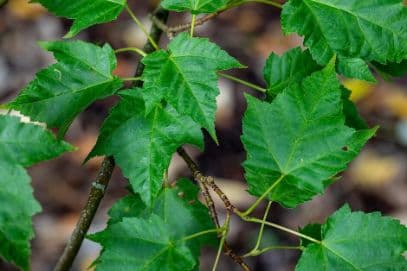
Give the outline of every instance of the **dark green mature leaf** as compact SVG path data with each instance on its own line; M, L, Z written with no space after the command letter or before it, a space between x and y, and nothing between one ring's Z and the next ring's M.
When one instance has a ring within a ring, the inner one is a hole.
M215 140L216 136L214 124L216 107L216 98L219 94L219 90L217 85L218 79L217 71L243 67L239 63L239 62L222 50L216 45L203 38L190 38L187 33L182 33L172 40L168 46L168 52L161 50L153 53L149 55L142 60L146 67L142 77L144 81L144 85L150 92L154 92L154 100L148 103L155 103L164 97L180 114L189 116L207 130Z
M375 270L386 271L400 271L407 270L407 262L401 254L407 250L407 228L398 221L388 217L383 217L379 212L367 214L362 212L351 212L350 207L346 205L330 217L324 225L313 225L311 229L306 227L302 233L308 234L313 232L316 235L310 236L322 242L320 243L312 243L307 241L302 245L306 246L296 268L296 271L312 271L316 270L327 271L341 270L342 271L371 271Z
M305 37L304 43L309 48L314 59L320 64L326 64L336 53L338 57L338 69L346 75L367 80L374 80L364 62L376 61L381 63L394 62L398 63L407 58L407 10L404 6L402 0L385 0L371 1L349 0L290 0L284 6L282 14L282 24L285 34L296 32Z
M120 103L112 110L109 116L106 120L101 130L101 134L96 145L92 151L90 157L97 155L113 155L116 161L121 168L124 174L130 181L133 191L140 194L142 199L147 205L151 205L153 200L157 195L161 189L163 176L165 171L168 167L172 156L176 149L182 145L187 143L195 145L202 148L203 144L203 139L200 127L190 117L179 115L175 109L170 105L163 106L159 104L153 108L153 110L146 115L144 101L141 96L140 89L124 91L120 93L121 99Z
M133 194L114 206L110 214L114 214L114 223L109 222L107 229L89 237L103 246L103 251L96 262L96 270L129 270L133 271L144 270L154 271L169 270L173 271L186 270L195 270L199 263L199 256L201 247L207 245L214 245L217 241L216 234L207 234L188 240L188 236L207 230L215 228L208 214L208 209L199 202L197 198L198 189L189 180L180 180L174 188L165 188L156 200L153 207L145 209L144 212L131 213L124 211L136 206L141 211L139 198ZM117 216L123 210L121 218Z
M364 60L359 58L355 58L339 57L338 60L337 69L340 74L342 74L347 77L351 78L355 78L371 82L376 82L376 80L369 68L369 67Z
M34 198L30 184L30 179L22 166L30 166L40 161L50 159L57 156L66 151L72 150L71 146L64 142L56 140L52 134L40 126L21 122L20 118L6 115L0 115L0 174L2 177L0 179L0 216L0 256L6 260L15 264L24 270L29 270L30 242L34 235L31 218L35 214L41 210L40 206Z
M6 115L0 115L0 159L7 162L24 166L31 166L41 161L53 158L66 151L73 150L73 148L68 144L62 141L57 141L52 133L49 132L40 126L21 122L20 118Z
M69 18L75 20L70 30L65 37L69 38L74 36L82 30L96 24L106 23L115 20L122 11L126 4L126 0L77 0L73 1L59 0L32 0L32 2L40 3L51 12L58 16Z
M290 85L299 83L306 77L318 70L323 68L313 60L311 55L308 50L303 51L298 47L288 51L281 56L272 53L267 60L263 72L264 77L267 84L267 96L274 96L278 94Z
M109 45L101 47L92 44L79 41L73 41L71 42L45 42L40 45L44 48L52 53L59 62L37 73L36 77L20 94L9 106L31 117L32 119L44 122L50 127L54 128L59 128L59 136L62 137L75 117L95 100L103 98L113 94L122 86L122 81L111 73L116 67L116 60L114 52Z
M356 132L345 125L345 120L342 110L342 92L334 70L334 63L331 63L321 71L314 73L303 81L301 85L297 84L289 87L276 97L271 104L256 99L248 96L248 108L243 119L243 134L242 139L248 156L244 164L250 193L257 196L265 194L269 200L277 201L286 207L294 207L320 193L330 184L333 176L345 169L346 165L354 158L368 139L374 134L375 130L364 130Z
M30 179L23 167L15 164L12 164L4 160L0 160L0 171L1 175L0 182L1 187L0 192L0 200L2 203L0 206L0 255L7 261L13 263L18 266L23 270L29 270L30 246L29 242L34 236L34 232L31 217L42 210L39 204L34 198L30 184Z
M164 0L161 2L161 6L166 9L176 11L178 12L189 11L194 14L207 13L211 13L215 12L224 7L225 7L229 0Z

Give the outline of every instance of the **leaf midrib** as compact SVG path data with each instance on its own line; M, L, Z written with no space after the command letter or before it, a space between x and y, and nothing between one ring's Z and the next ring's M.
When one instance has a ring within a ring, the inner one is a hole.
M178 72L181 76L187 88L186 88L193 98L198 106L200 112L204 118L206 125L208 125L206 115L204 110L201 105L200 101L193 91L193 87L192 87L187 79L186 75L184 74L182 70L178 65L178 64L174 58L170 55L168 57L169 62L170 61L172 62ZM207 126L210 127L210 126L211 125Z
M115 82L115 78L112 78L112 79L96 83L97 84L87 86L83 88L77 89L76 90L69 87L69 90L72 92L67 91L59 93L56 95L45 98L39 99L34 101L20 102L16 104L18 106L26 104L31 104L43 102L49 100L54 99L60 96L71 95L73 95L79 92L84 92L97 87L111 83ZM33 98L31 95L25 94L31 98Z

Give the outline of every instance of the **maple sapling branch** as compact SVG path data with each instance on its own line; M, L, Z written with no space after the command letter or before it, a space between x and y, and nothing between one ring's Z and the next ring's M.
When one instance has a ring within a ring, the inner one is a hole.
M103 162L101 168L95 181L92 186L87 202L85 206L81 212L80 217L74 230L63 252L63 253L59 259L54 271L64 271L69 270L76 256L87 233L95 215L99 205L103 197L104 197L105 191L110 181L111 177L115 164L114 159L110 157L106 157ZM100 189L101 186L105 189Z
M220 224L219 221L214 202L209 192L208 187L209 185L206 180L206 177L201 174L197 165L181 146L177 151L179 155L183 158L187 165L190 169L194 177L200 185L201 191L203 195L210 213L212 219L217 228L220 228ZM245 271L250 271L249 266L244 262L242 258L235 253L233 251L229 246L225 239L223 246L225 255L227 255ZM197 176L201 179L196 179ZM236 212L235 208L232 209ZM230 213L229 210L226 212Z

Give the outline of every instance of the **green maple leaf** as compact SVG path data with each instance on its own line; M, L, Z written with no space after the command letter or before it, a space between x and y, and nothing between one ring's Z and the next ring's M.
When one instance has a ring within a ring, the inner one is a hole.
M56 140L52 133L48 132L44 128L34 124L22 123L18 117L4 115L0 115L0 174L2 177L0 179L0 214L0 255L7 261L14 263L23 270L29 270L30 245L29 241L33 238L34 234L31 217L41 210L39 203L34 199L30 183L30 179L23 167L24 166L30 166L40 161L50 159L57 156L66 151L72 150L71 146L64 142Z
M404 6L402 0L385 0L371 1L349 0L290 0L284 5L282 15L282 27L286 34L295 32L305 37L304 43L310 50L313 57L319 64L324 65L336 54L338 58L338 70L348 76L373 81L374 79L369 70L366 62L376 61L383 64L390 62L398 63L407 58L407 10Z
M278 95L271 104L260 101L248 95L248 108L243 119L243 134L242 138L247 154L247 159L244 163L250 193L257 196L265 195L269 200L276 201L287 207L293 207L324 191L325 187L331 183L334 176L345 169L347 165L358 153L368 139L375 133L375 129L357 131L345 125L345 119L342 109L342 90L336 77L332 61L326 68L309 76L300 84L291 85Z
M121 99L120 103L113 109L103 125L100 136L96 144L89 157L97 155L113 155L116 161L121 168L124 174L130 181L133 191L139 193L146 204L150 205L161 189L164 174L168 167L172 156L178 147L188 143L203 148L203 141L201 129L191 118L178 114L171 105L157 105L147 115L145 111L144 101L141 96L140 89L124 91L120 93Z
M384 217L378 212L367 214L360 212L351 212L350 207L346 205L329 217L325 225L311 225L306 227L302 232L322 242L320 243L315 243L307 241L303 241L304 250L295 271L312 271L316 270L327 271L341 270L342 271L371 271L375 270L386 271L401 271L407 269L407 262L401 254L407 250L407 228L399 223L400 222L388 217Z
M142 60L146 67L142 76L145 88L154 94L147 94L155 99L147 102L152 105L163 98L169 102L180 114L189 116L207 130L214 139L216 139L215 127L214 126L216 106L216 97L219 95L217 70L218 71L242 67L240 63L216 45L203 38L190 38L187 33L182 33L172 40L168 46L168 51L160 50L149 55Z
M86 0L76 0L74 2L63 0L33 0L32 2L41 4L51 12L58 16L59 16L74 20L74 23L65 37L69 38L74 36L84 29L96 24L106 23L115 20L122 11L126 4L126 0L94 0L90 1Z
M153 208L142 209L143 204L136 195L130 195L113 206L110 214L113 221L109 221L108 226L104 231L90 236L90 239L99 243L104 247L100 256L95 262L96 270L130 270L134 271L141 270L159 271L164 270L172 271L185 270L198 270L200 250L202 246L213 245L217 243L216 233L204 234L190 239L191 235L215 228L208 214L208 209L200 203L197 197L198 189L188 180L180 180L174 188L165 188L156 199ZM137 205L138 212L127 212Z
M165 0L161 2L161 6L166 9L176 11L178 12L189 11L194 14L207 13L212 13L217 11L224 7L228 4L228 0Z
M267 94L269 97L273 97L289 86L301 82L306 77L310 75L314 72L323 68L313 60L311 55L308 50L304 51L297 47L286 52L281 56L272 53L267 60L263 72L264 78L267 84Z
M39 72L34 79L20 94L9 106L36 120L44 122L50 127L59 129L59 136L62 137L66 132L75 117L95 100L103 98L113 94L122 86L122 81L111 73L116 67L116 60L114 52L109 45L102 46L102 48L92 44L79 41L73 41L69 42L45 42L41 43L42 47L53 53L59 62Z
M271 102L275 96L282 92L286 88L292 85L301 83L305 77L307 77L314 72L322 69L322 66L318 65L312 58L308 50L303 51L298 47L285 52L283 55L279 56L273 53L269 57L266 62L263 72L264 77L267 84L267 101ZM347 125L358 130L367 128L367 126L359 114L355 104L349 99L351 92L343 87L342 88L342 95L343 109L345 116Z

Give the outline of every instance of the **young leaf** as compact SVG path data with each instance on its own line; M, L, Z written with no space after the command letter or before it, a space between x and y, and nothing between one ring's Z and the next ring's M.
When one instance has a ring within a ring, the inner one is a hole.
M219 10L225 6L229 2L226 0L164 0L161 2L161 6L166 9L175 11L180 12L189 11L193 14L208 13L213 13Z
M69 38L74 36L84 29L96 24L106 23L115 20L122 11L126 4L126 0L76 0L74 2L63 0L32 0L32 2L40 3L51 12L58 16L59 16L74 20L74 23L65 37Z
M122 85L122 81L111 73L116 67L116 60L114 52L110 46L106 45L102 47L80 41L72 41L70 42L47 42L41 43L42 47L53 53L58 62L55 64L37 73L36 77L20 94L9 106L29 116L33 119L47 123L49 127L55 128L59 128L58 135L62 138L76 115L82 111L94 101L111 95L117 91Z
M288 51L281 56L272 53L267 60L263 72L264 77L268 87L267 96L275 96L289 86L301 82L306 77L310 75L314 72L323 68L320 66L313 60L311 55L308 50L302 52L301 48L297 47Z
M124 174L129 179L134 192L139 193L144 202L149 206L162 188L162 182L165 171L168 167L172 156L176 149L182 145L187 143L195 145L202 148L203 144L202 132L199 126L189 117L180 115L168 104L164 106L160 104L155 107L150 113L146 115L145 110L144 101L141 96L140 89L124 91L120 93L121 99L120 103L113 109L103 125L100 136L96 145L89 156L102 155L113 155Z
M22 123L19 117L4 115L0 115L0 174L2 177L0 179L0 214L0 254L5 260L15 264L24 270L29 270L30 242L34 235L31 218L35 214L39 212L41 208L33 196L29 177L22 166L30 166L40 161L50 159L57 156L66 151L72 150L71 146L64 142L56 140L53 135L42 127L34 124Z
M407 10L404 6L403 0L385 0L371 1L349 0L290 0L284 6L282 14L282 24L285 34L296 32L305 37L304 44L309 48L314 59L320 64L326 64L336 54L339 60L338 67L346 75L368 80L374 80L364 62L376 61L383 64L390 62L398 63L407 58Z
M218 78L217 71L243 67L239 63L216 45L203 38L190 38L187 33L182 33L172 40L168 46L168 52L161 50L153 53L144 58L143 62L146 66L143 74L144 86L151 91L155 92L154 96L156 101L162 98L166 99L180 114L189 116L207 130L215 140L216 138L215 128L214 125L216 106L216 98L219 93L217 84Z
M277 201L287 207L293 207L308 200L317 194L323 192L324 188L329 185L333 176L345 169L346 165L354 158L368 139L374 134L374 130L363 130L358 132L344 125L345 120L342 110L342 92L334 70L334 63L331 63L321 71L314 73L303 81L301 85L297 84L290 86L277 96L271 104L256 99L248 96L248 108L243 119L243 134L242 138L247 154L247 159L244 163L250 193L257 196L265 195L270 200Z
M194 237L190 235L215 228L209 216L207 208L200 203L197 198L197 189L189 180L180 180L174 188L165 188L156 200L153 208L146 209L135 217L126 212L122 219L115 218L115 224L109 221L107 229L102 232L91 235L90 239L99 243L104 247L100 257L95 261L97 271L110 270L129 270L136 271L141 270L162 271L195 270L199 263L200 250L202 246L216 244L216 233L209 233ZM119 209L128 209L139 203L139 198L131 194L123 201L114 206L116 215Z
M304 234L314 233L312 237L322 242L316 243L307 242L303 243L305 248L296 268L296 271L311 271L318 270L329 271L333 270L354 271L358 270L369 271L377 270L384 271L398 271L407 270L407 262L401 254L407 250L407 228L399 223L400 222L388 217L383 217L379 212L367 214L362 212L351 212L350 207L346 205L330 217L324 225L313 225L312 229L307 226L303 231Z

